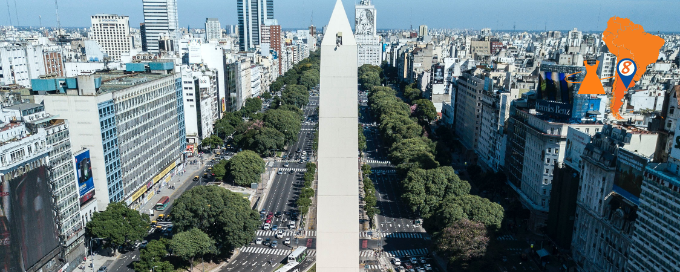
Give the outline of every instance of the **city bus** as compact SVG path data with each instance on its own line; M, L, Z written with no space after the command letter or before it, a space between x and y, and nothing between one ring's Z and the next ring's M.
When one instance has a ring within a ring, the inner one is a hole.
M306 251L307 247L302 246L300 247L299 247L290 254L287 259L287 262L290 263L294 262L301 263L304 261L307 255Z
M156 210L161 211L165 210L169 202L169 197L167 196L163 196L157 203L155 207Z

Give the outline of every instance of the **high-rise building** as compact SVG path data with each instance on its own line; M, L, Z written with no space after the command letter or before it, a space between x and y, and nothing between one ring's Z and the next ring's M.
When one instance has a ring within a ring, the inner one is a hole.
M122 202L134 209L139 209L146 201L148 192L158 188L165 182L170 170L181 166L182 154L186 147L181 79L180 75L174 72L173 62L152 62L150 63L127 63L125 71L99 72L91 75L68 78L35 79L33 90L39 94L35 96L35 101L44 103L46 110L68 120L72 138L72 151L79 151L84 147L90 149L93 179L99 210L105 210L109 202Z
M418 36L420 37L424 37L428 35L428 29L427 25L420 25L419 27L419 31Z
M239 41L239 51L251 51L260 45L260 27L264 24L266 19L274 19L274 7L273 0L237 0L238 25Z
M570 47L580 47L581 43L583 39L583 35L582 32L577 30L577 28L574 28L574 29L568 32L567 41L567 46Z
M159 48L158 41L161 34L166 34L174 40L174 46L177 47L179 43L179 31L177 5L177 0L143 0L144 26L145 30L144 34L147 46L146 51L154 53L159 53Z
M203 140L213 134L213 125L218 116L217 85L217 71L209 69L205 66L193 64L195 65L186 65L181 67L183 97L185 110L184 110L186 134L188 149L192 152L197 151L199 146Z
M0 85L10 85L15 84L27 87L31 87L31 79L35 79L45 74L45 67L44 63L43 47L39 45L34 46L29 44L25 45L21 45L17 44L0 47Z
M91 26L90 39L97 41L112 60L119 61L122 53L126 53L130 51L131 47L131 40L129 24L129 17L112 14L99 14L91 16Z
M382 57L382 48L379 37L376 32L377 14L375 7L372 5L370 0L362 0L359 4L355 6L356 15L355 22L355 37L358 48L358 61L357 65L361 66L365 64L380 66Z
M147 52L148 52L148 48L146 30L146 26L144 23L140 23L140 36L142 48L142 51Z
M680 252L677 248L680 244L680 227L677 222L680 215L679 201L680 197L680 165L678 159L669 159L668 163L653 163L648 165L642 183L639 209L637 213L637 220L633 234L631 247L628 256L628 271L680 271Z
M222 34L222 30L220 24L220 23L217 18L207 18L206 20L205 27L206 41L214 40L218 40L221 39Z

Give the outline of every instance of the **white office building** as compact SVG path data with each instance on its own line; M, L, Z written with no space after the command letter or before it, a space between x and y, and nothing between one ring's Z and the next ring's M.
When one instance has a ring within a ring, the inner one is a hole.
M122 54L131 51L131 40L129 22L129 17L110 14L99 14L91 16L91 24L90 39L97 41L111 60L120 61Z
M194 65L186 66L181 66L182 86L186 134L188 150L197 150L202 140L213 134L213 125L217 118L218 109L217 92L217 71L209 69L205 66Z
M143 0L144 25L144 29L142 37L145 41L146 47L141 50L153 53L159 53L159 45L158 41L163 34L170 36L174 42L175 49L178 47L180 35L179 31L177 5L177 0Z
M358 49L358 62L357 64L359 67L365 64L380 66L382 57L382 45L376 31L377 17L377 12L370 0L362 0L359 4L355 6L355 37Z
M205 25L205 29L206 41L217 40L221 39L222 35L222 31L220 23L217 18L207 18L206 21Z
M31 45L9 45L0 47L0 85L8 85L15 84L27 87L31 87L31 79L35 79L45 74L45 68L43 54L43 47L39 45L35 46Z
M102 72L75 78L55 78L34 80L33 90L39 93L35 97L36 103L44 103L46 110L68 120L73 141L71 149L75 152L87 147L90 151L93 178L99 211L105 210L109 202L122 202L134 209L139 209L159 187L165 186L170 177L169 171L182 166L183 153L186 145L183 99L180 74L173 72L175 66L170 62L153 62L149 63L128 63L125 71Z

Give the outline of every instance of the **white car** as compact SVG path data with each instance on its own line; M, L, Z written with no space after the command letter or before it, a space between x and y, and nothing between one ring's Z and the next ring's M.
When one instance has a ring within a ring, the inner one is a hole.
M261 245L263 241L263 239L259 237L258 237L255 242L256 244Z
M271 228L271 224L269 223L265 223L263 226L263 230L269 230Z
M278 239L279 239L283 237L283 232L282 230L278 230L276 233L275 237Z
M401 265L401 260L398 258L393 258L392 261L393 264L397 266Z
M284 242L285 245L290 245L291 241L290 237L287 237Z
M430 264L424 264L424 267L426 271L433 271L433 270Z

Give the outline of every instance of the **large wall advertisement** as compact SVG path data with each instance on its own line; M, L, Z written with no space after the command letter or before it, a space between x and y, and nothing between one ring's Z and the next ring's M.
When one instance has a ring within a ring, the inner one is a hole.
M444 82L444 66L440 65L436 65L434 66L433 83L436 84L443 84Z
M613 190L620 195L638 205L639 205L639 199L641 191L641 186L644 178L643 176L644 170L648 164L649 160L624 149L620 148L618 149L615 179Z
M0 245L0 258L2 262L0 266L0 272L26 271L39 261L59 247L58 231L55 221L54 207L47 178L47 171L44 165L45 160L39 160L18 167L6 173L2 177L0 189L0 196L2 197L0 213L0 237L2 241Z
M566 81L568 80L573 82L578 81L577 76L574 75L567 77L571 71L557 72L554 70L559 70L560 65L547 70L541 70L539 74L539 83L537 93L537 111L542 112L560 117L571 117L574 101L574 96L577 91L577 84L573 84ZM538 109L539 103L542 107L543 111Z
M76 170L79 189L80 203L81 205L93 198L95 192L94 188L92 172L90 155L89 150L85 151L75 155L76 165Z

